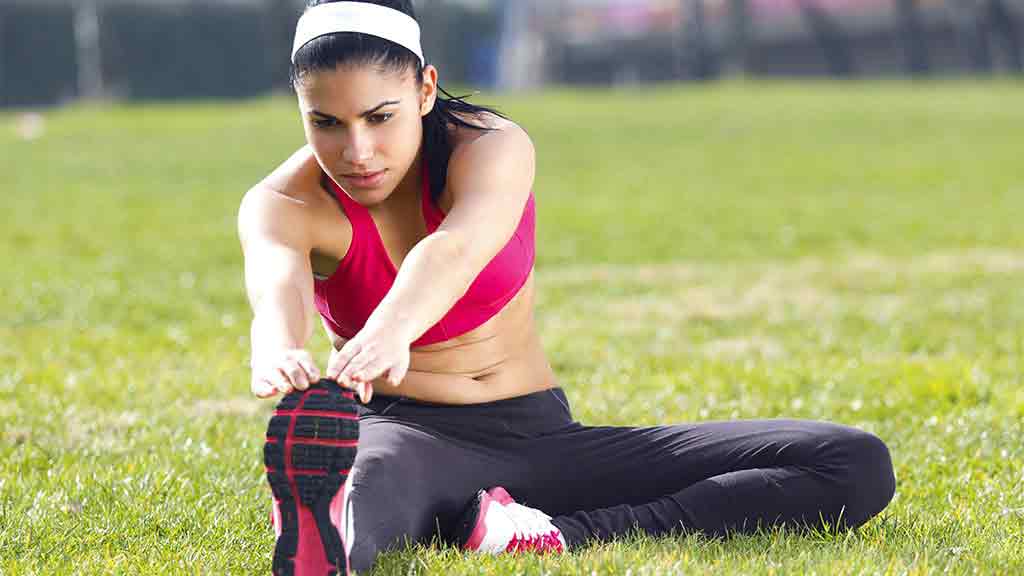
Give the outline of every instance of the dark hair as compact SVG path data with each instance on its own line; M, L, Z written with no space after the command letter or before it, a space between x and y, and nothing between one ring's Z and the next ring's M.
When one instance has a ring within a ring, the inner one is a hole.
M345 32L326 35L311 40L295 53L291 69L292 85L298 83L306 74L323 70L332 70L342 64L371 65L379 66L387 70L399 72L411 69L415 71L416 82L423 83L423 68L418 57L410 50L393 42L374 36L359 33ZM455 126L464 127L486 131L491 129L460 118L459 113L474 116L489 113L505 118L503 114L492 108L474 105L464 100L469 96L453 96L438 85L439 94L431 111L423 119L423 153L428 165L432 200L437 201L446 183L448 164L452 151L449 128ZM368 3L380 5L398 10L416 19L411 0L357 0ZM339 0L308 0L308 7L324 4Z

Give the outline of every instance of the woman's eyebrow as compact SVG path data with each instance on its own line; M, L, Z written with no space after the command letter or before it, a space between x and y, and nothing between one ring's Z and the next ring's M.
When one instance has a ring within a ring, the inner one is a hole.
M391 100L385 101L359 115L360 117L365 118L373 114L383 107L390 105L398 104L402 101L400 100ZM324 113L314 109L312 109L309 113L328 119L340 122L340 119L332 115Z

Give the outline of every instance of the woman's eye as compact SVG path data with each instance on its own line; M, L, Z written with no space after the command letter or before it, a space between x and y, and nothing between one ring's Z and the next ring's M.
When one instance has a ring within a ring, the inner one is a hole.
M393 115L393 113L381 113L379 114L375 114L370 117L370 122L376 124L380 124L389 120Z

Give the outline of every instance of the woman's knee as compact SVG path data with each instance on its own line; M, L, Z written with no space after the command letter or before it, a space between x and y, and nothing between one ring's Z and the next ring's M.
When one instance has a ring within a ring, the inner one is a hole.
M842 482L846 489L846 523L852 527L858 526L879 513L889 504L895 492L895 478L890 453L885 443L876 435L857 429L849 428L838 436L837 447L843 455L843 475Z
M379 554L404 547L408 544L428 541L432 537L434 512L430 508L431 499L417 489L416 475L409 463L386 451L368 450L360 453L353 468L351 502L353 520L350 533L345 536L351 544L350 563L353 570L363 572L372 568Z

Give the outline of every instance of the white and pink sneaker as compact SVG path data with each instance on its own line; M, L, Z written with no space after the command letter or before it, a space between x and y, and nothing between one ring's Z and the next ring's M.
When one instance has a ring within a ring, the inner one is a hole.
M503 487L494 487L487 491L481 490L467 508L461 523L461 547L466 550L494 554L509 552L529 551L538 553L563 552L566 546L564 538L559 529L550 522L551 517L538 510L516 503Z

